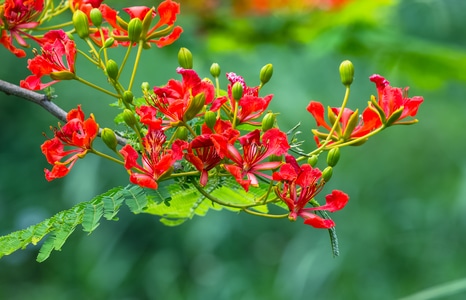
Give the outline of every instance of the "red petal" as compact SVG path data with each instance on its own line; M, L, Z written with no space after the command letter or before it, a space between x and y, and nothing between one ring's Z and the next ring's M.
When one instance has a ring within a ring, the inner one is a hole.
M307 107L307 110L312 114L316 121L317 126L321 126L327 129L328 130L332 129L331 128L327 123L325 120L324 115L325 110L323 105L319 102L315 101L311 101Z

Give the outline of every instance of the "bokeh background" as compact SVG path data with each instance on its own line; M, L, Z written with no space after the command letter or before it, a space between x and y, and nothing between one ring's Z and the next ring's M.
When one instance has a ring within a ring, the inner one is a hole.
M396 87L410 86L410 96L421 95L426 98L418 114L419 123L413 126L392 128L373 138L361 147L345 148L329 186L346 191L351 197L348 207L333 215L339 236L341 256L333 259L327 231L284 220L271 220L223 211L196 218L177 227L165 227L152 215L133 215L125 208L121 209L119 222L104 221L91 236L77 229L60 252L56 252L44 263L34 262L39 248L33 246L0 259L0 299L332 299L466 299L466 160L465 156L466 100L466 1L452 0L242 1L206 1L184 0L179 21L186 33L171 47L147 50L136 82L148 81L152 85L162 85L176 74L178 48L187 47L194 53L195 68L202 77L209 76L210 63L219 62L223 73L232 71L244 76L248 85L257 85L260 68L267 63L274 64L274 76L263 92L275 94L270 109L280 112L279 125L284 131L301 122L302 138L309 141L302 146L309 151L313 146L310 131L316 124L304 108L312 98L334 107L340 104L344 93L337 68L343 59L353 60L356 70L349 107L363 109L375 89L368 77L374 73L382 74ZM0 236L34 224L81 201L86 201L114 186L127 184L127 173L110 163L91 156L77 163L67 178L48 183L43 177L43 168L48 167L39 147L50 127L58 121L35 104L1 93L0 98ZM93 111L101 127L111 127L115 109L108 106L111 100L84 86L63 82L54 86L58 104L67 110L82 102L84 112ZM27 76L26 60L20 61L0 48L0 78L16 83ZM91 67L79 66L78 75L105 85L103 78ZM116 8L132 5L129 1L105 1ZM137 4L152 6L158 2L142 1Z

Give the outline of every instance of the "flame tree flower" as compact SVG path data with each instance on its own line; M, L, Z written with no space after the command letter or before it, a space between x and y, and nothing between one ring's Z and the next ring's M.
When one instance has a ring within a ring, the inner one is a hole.
M67 123L62 127L54 129L54 138L46 141L41 145L41 149L47 160L53 167L51 171L45 168L45 178L49 181L66 176L78 158L83 158L92 147L92 143L97 136L99 127L92 114L86 120L79 104L76 109L72 109L67 115ZM67 150L64 146L72 148Z
M358 114L358 110L354 111L345 107L336 129L331 138L333 142L340 140L347 141L363 137L365 136L374 130L382 126L379 115L374 111L368 107L363 112L361 118ZM315 101L311 101L307 107L308 112L310 112L316 121L317 126L322 127L330 132L332 125L327 122L324 117L325 111L324 106L319 102ZM319 131L314 128L312 131L315 137L317 144L320 145L321 141L327 139L328 134ZM329 108L328 114L335 120L340 112L341 108L332 107L334 108Z
M423 101L423 97L419 96L415 96L411 98L408 98L408 87L402 89L402 88L391 87L388 80L377 74L370 76L370 80L376 84L378 95L378 101L373 96L369 105L369 106L378 112L383 123L387 126L398 124L408 124L417 123L416 119L413 120L400 122L400 120L410 116L415 117L420 105Z
M42 43L42 52L40 55L36 53L35 57L28 60L28 69L33 73L20 83L21 87L33 90L41 90L61 80L68 80L76 78L75 73L75 63L77 51L74 41L70 40L66 33L62 30L51 30L45 34ZM41 79L45 75L49 75L53 80L47 83L42 83ZM65 58L66 63L62 60Z
M120 151L124 158L125 163L124 165L130 175L130 182L146 188L157 189L158 185L157 181L164 175L168 175L172 172L174 162L181 159L183 155L182 150L185 148L176 141L175 141L172 149L168 149L164 145L166 141L166 136L161 127L161 124L154 121L148 120L149 127L147 133L142 139L142 165L138 163L139 153L129 144L125 145ZM148 113L145 109L136 111L144 118Z
M218 97L212 105L212 110L215 111L219 109L222 105L230 100L229 104L231 112L233 113L235 106L238 105L238 109L236 119L236 125L247 122L254 123L251 120L255 119L262 115L268 106L274 95L268 95L264 97L258 97L259 87L248 87L245 82L243 77L231 72L226 74L227 78L231 84L228 85L228 96ZM237 81L243 86L243 94L237 103L236 103L232 94L232 87ZM259 124L257 121L255 124Z
M167 127L178 124L180 122L188 121L194 117L205 105L209 104L214 100L215 92L214 86L209 81L201 80L197 73L191 69L186 69L179 67L176 72L182 75L182 82L172 79L163 87L154 87L154 94L148 96L147 102L157 108L166 118Z
M336 189L330 194L326 196L326 205L315 207L305 207L321 190L325 183L322 179L322 172L317 168L313 168L308 164L304 164L299 166L294 157L286 155L286 164L282 165L279 172L273 172L273 180L280 182L275 188L275 192L279 198L283 200L290 210L289 219L295 221L298 216L303 218L305 224L310 225L316 228L323 228L327 229L335 226L335 223L330 219L325 219L315 214L314 211L319 210L325 210L331 212L341 210L347 203L349 199L348 195Z
M150 47L152 42L158 47L165 47L177 40L183 31L180 26L173 26L176 20L176 16L180 11L179 4L170 0L164 0L157 8L159 18L158 22L151 28L149 28L150 24L155 18L157 15L154 8L150 8L145 6L135 6L122 9L129 14L131 20L138 19L144 24L141 34L138 38L142 39L144 42L146 47ZM103 18L114 28L112 36L124 46L129 46L134 40L131 41L129 37L129 23L118 16L118 12L104 4L100 6Z
M234 145L225 138L217 136L213 137L216 142L221 157L225 156L231 160L234 164L225 164L224 168L235 177L236 181L248 192L250 185L257 186L258 182L256 175L271 179L273 178L261 171L277 169L283 162L279 161L261 162L265 159L272 155L281 155L287 152L290 147L287 141L287 137L285 133L276 128L272 128L264 133L261 140L260 135L260 130L255 130L243 136L238 138L243 150L242 156Z
M12 0L5 0L3 4L0 5L0 32L1 30L0 43L7 49L18 57L25 57L26 53L24 50L16 48L13 44L13 38L17 41L20 46L25 47L29 47L23 36L37 41L41 41L26 32L36 27L41 23L38 19L44 7L44 0L28 0L24 1Z

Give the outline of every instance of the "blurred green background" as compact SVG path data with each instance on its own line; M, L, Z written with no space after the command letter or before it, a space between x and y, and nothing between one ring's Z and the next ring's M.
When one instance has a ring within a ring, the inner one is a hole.
M352 0L340 9L279 7L259 15L243 6L225 4L199 7L200 1L190 1L183 6L179 21L186 33L171 47L147 50L136 82L148 81L152 85L162 85L175 76L178 47L188 47L194 55L195 68L202 77L208 77L210 64L218 61L223 73L232 71L244 76L248 85L257 85L260 68L267 63L274 64L274 76L263 92L275 94L271 109L280 113L279 124L284 131L301 122L302 138L309 141L303 147L309 150L314 146L310 132L316 123L304 109L311 99L333 106L338 106L344 94L337 68L343 59L353 60L356 70L349 107L363 109L375 89L368 77L374 73L382 74L396 87L410 86L410 96L421 95L425 98L417 117L421 121L414 126L390 128L361 147L345 148L328 188L342 190L350 195L350 202L344 210L333 214L339 236L341 256L332 258L327 231L284 220L272 220L228 212L212 212L203 218L196 217L178 227L164 227L153 215L133 215L122 207L118 222L103 221L91 236L77 229L60 252L56 252L44 263L35 263L38 247L31 247L0 259L0 299L399 299L433 287L445 287L437 298L435 291L409 299L466 299L466 166L464 132L466 125L466 4L463 0L397 1ZM0 93L0 236L29 226L118 185L127 185L127 173L110 163L91 156L78 162L66 178L49 183L44 179L43 169L48 166L38 147L44 140L42 131L50 136L49 125L56 125L57 120L35 104ZM57 95L56 102L66 110L81 102L86 115L92 110L101 127L111 127L115 109L107 106L112 100L74 82L63 82L54 86ZM1 48L0 78L16 83L27 76L26 60L18 60ZM91 67L79 67L77 71L81 77L106 85L104 79ZM120 8L128 5L129 1L107 1L110 5ZM144 0L143 5L157 5Z

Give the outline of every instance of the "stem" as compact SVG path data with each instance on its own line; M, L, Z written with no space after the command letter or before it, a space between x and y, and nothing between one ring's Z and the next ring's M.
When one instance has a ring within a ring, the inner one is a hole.
M126 63L131 52L132 48L133 47L129 46L128 45L127 50L125 54L125 57L124 57L120 67L119 70L119 72L117 76L116 80L118 80Z
M76 75L75 78L78 81L89 86L102 92L115 98L119 99L120 97L119 95L111 92L102 88L101 87L94 84L81 78Z
M243 211L249 214L259 216L271 218L278 219L283 218L287 218L288 216L288 214L274 215L262 213L245 208Z
M34 29L34 30L43 31L49 31L55 29L61 29L66 26L70 26L74 24L72 23L74 22L70 21L68 22L67 22L60 24L53 25L45 27L39 27Z
M55 117L61 121L67 123L67 112L50 100L47 96L18 86L2 80L0 80L0 91L1 91L8 95L13 95L18 97L32 102L39 105ZM127 140L117 135L116 137L119 144L123 146L127 144ZM99 129L99 134L100 136L101 129Z
M94 149L90 149L90 151L88 152L95 154L99 156L107 159L122 165L124 165L124 161L121 161L115 158L104 153L98 151Z
M131 77L130 82L128 88L129 91L131 91L134 81L136 73L141 56L141 55L143 48L144 41L142 40L140 40L138 45L138 49L135 60Z
M264 205L263 203L245 204L235 204L227 202L225 202L213 196L208 193L194 180L190 181L202 195L213 202L223 206L243 209L247 209L252 207Z

